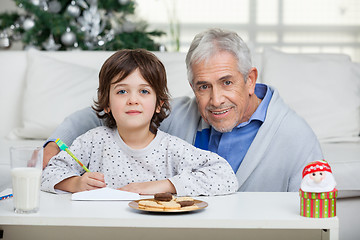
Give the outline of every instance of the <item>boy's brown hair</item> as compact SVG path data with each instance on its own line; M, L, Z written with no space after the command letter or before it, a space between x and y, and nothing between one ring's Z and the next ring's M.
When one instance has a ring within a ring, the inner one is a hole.
M94 102L93 108L96 112L98 117L104 119L105 125L111 128L115 128L116 124L115 120L111 112L105 114L104 109L109 108L109 100L110 86L121 81L132 73L138 68L142 76L150 85L156 93L156 108L161 106L161 109L159 113L154 112L150 125L150 131L155 134L160 124L167 116L170 110L169 99L169 94L167 84L166 72L164 66L158 58L152 53L143 49L138 49L132 50L128 49L124 49L118 51L108 58L103 65L99 73L99 77L98 100ZM116 81L112 82L114 78Z

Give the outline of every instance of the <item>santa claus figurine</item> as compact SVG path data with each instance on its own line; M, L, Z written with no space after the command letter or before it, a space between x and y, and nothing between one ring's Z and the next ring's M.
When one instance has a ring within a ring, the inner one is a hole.
M334 190L336 186L336 182L331 169L330 165L324 160L318 160L307 164L302 173L301 190L305 192L313 192L317 193L322 192L329 192Z
M324 160L317 160L306 165L302 173L302 178L301 187L299 191L300 199L300 215L305 217L316 218L327 218L336 216L336 201L338 190L334 187L336 187L336 182L332 173L332 171L328 163Z

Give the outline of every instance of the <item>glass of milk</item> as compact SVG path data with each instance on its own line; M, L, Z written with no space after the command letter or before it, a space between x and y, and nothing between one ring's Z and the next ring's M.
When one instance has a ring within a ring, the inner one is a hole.
M10 147L11 168L12 184L13 193L14 211L17 213L34 213L38 211L39 207L40 184L41 180L42 169L43 155L43 151L42 147Z

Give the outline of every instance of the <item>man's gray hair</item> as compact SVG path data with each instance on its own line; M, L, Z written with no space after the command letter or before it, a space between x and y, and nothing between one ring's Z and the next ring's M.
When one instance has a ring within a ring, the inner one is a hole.
M224 51L228 52L234 55L238 62L238 69L243 76L245 81L247 80L248 74L252 66L251 56L250 51L245 42L235 32L216 28L213 28L200 33L196 35L191 44L188 52L186 58L186 62L188 79L191 84L193 83L193 78L192 65L209 59L217 53Z

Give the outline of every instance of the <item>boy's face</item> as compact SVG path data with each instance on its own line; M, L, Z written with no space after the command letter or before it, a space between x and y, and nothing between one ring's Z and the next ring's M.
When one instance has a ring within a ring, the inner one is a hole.
M160 111L160 107L156 109L156 93L147 81L143 78L138 69L137 69L124 79L117 83L110 86L109 103L109 107L104 111L109 112L111 111L113 116L115 119L119 133L124 131L145 130L149 131L150 123L154 113Z

